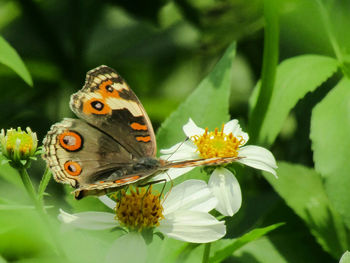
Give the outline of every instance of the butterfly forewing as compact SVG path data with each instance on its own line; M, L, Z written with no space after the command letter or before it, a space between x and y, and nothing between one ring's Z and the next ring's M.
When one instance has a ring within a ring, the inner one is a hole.
M154 157L156 153L156 148L155 137L152 125L142 105L136 96L124 80L120 77L116 71L106 66L101 66L92 70L87 73L85 85L81 90L71 96L70 106L73 111L78 117L83 119L115 140L127 150L131 153L134 158L149 157Z

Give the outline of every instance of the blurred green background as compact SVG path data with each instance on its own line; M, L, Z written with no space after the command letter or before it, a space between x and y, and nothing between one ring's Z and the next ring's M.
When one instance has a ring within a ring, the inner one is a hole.
M68 106L70 95L80 89L84 83L86 71L104 64L117 70L129 84L144 105L156 130L164 120L194 89L197 85L211 70L229 44L237 40L237 55L232 65L231 117L239 119L245 127L249 112L249 99L261 73L264 36L263 2L259 0L176 0L172 1L158 0L153 1L41 0L24 0L12 1L0 0L0 33L17 51L25 63L33 79L33 87L29 86L10 69L0 63L0 128L29 127L38 134L40 143L52 124L66 117L74 117ZM252 227L280 222L288 222L285 226L241 251L226 262L338 262L322 249L303 222L274 191L261 176L255 174L251 176L238 176L242 189L244 199L242 210L230 222L228 231L230 237L237 237ZM334 56L316 1L294 0L280 1L280 61L300 54L316 54ZM311 110L325 95L340 77L338 73L317 90L300 101L288 118L280 135L271 149L277 159L313 167L313 162L309 135ZM30 213L25 213L25 222L19 220L18 225L24 224L23 229L8 232L6 224L13 218L22 218L20 209L12 211L0 211L0 253L8 260L13 261L38 255L45 246L45 237L40 237L38 242L32 242L40 227ZM350 48L349 20L350 1L324 1L331 16L335 35L345 50ZM29 203L22 191L21 183L9 167L0 167L0 200L15 200L19 203ZM63 186L51 181L47 192L51 193L46 202L57 207L49 212L55 217L58 207L69 207L64 197L66 193ZM36 183L40 180L45 164L41 160L34 163L30 172ZM95 206L102 209L98 203L70 200L79 211Z

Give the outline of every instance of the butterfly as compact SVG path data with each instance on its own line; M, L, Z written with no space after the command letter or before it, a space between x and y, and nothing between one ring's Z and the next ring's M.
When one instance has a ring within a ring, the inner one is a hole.
M54 178L57 182L69 184L75 189L75 198L80 199L89 195L101 195L118 190L130 184L142 185L154 176L171 168L179 168L204 165L218 165L234 161L237 157L202 159L179 161L166 161L156 157L156 138L151 122L143 106L135 94L128 85L115 70L107 66L102 65L88 72L86 76L85 84L82 89L72 95L70 101L70 108L80 119L67 118L53 125L43 141L44 154L42 156L47 163L53 174Z

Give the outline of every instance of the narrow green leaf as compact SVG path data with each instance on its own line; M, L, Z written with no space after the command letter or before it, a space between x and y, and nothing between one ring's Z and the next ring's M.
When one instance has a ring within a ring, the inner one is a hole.
M222 59L217 64L211 73L200 83L196 89L179 107L176 111L171 114L169 118L166 119L158 131L157 136L158 149L167 148L180 141L185 139L185 136L182 130L182 126L187 123L188 119L192 118L197 125L210 128L219 127L229 119L229 99L231 80L231 70L232 62L235 56L236 44L234 43L229 46Z
M7 262L0 254L0 263L7 263Z
M283 247L281 250L281 246L276 247L276 245L267 237L263 237L248 244L236 251L232 258L232 262L243 263L288 263L293 262L304 263L303 251L298 250L298 253L291 252L292 257L284 254ZM293 251L294 247L292 246L293 238L289 236L285 236L285 240L278 240L282 246L287 246L287 250L289 249ZM299 239L296 243L300 243ZM297 260L294 260L296 256ZM302 259L299 262L298 259Z
M278 223L262 228L257 228L237 239L233 240L231 244L227 246L220 250L216 251L214 255L210 258L209 262L220 262L226 258L230 256L237 250L246 244L255 240L278 228L284 224L285 223Z
M350 229L350 197L349 193L350 185L350 178L349 174L350 168L350 112L349 108L350 96L350 80L344 78L328 94L314 109L312 113L311 124L311 134L312 146L314 153L315 169L324 177L327 194L334 206L343 217L346 224Z
M7 204L0 204L0 210L25 210L27 209L31 210L36 208L33 206L23 205Z
M323 185L321 176L312 169L299 165L284 163L286 162L278 162L278 179L273 178L269 174L264 173L265 177L278 193L295 212L301 218L302 218L323 249L337 258L344 251L347 246L347 241L345 227L340 216L329 201Z
M52 175L49 168L47 166L45 170L45 171L41 180L40 183L38 190L38 198L40 199L44 196L47 185L48 185Z
M7 66L16 72L29 86L33 86L33 84L31 76L25 65L20 57L14 48L1 36L0 37L0 63L1 63Z
M316 55L304 55L285 60L278 66L275 85L269 107L264 120L259 137L259 141L271 144L273 143L281 129L288 114L298 101L304 97L309 92L313 91L331 76L332 76L337 69L338 63L335 59L328 57ZM261 87L257 86L258 90ZM255 97L258 94L254 94Z
M346 251L342 256L339 263L350 263L350 255L349 251Z

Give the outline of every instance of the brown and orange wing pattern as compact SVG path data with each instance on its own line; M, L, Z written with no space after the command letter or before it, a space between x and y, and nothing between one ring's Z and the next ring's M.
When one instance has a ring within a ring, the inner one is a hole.
M148 174L136 173L133 167L134 162L130 153L115 140L82 120L66 118L62 121L53 125L43 141L44 151L43 157L47 162L49 167L53 173L55 180L61 183L66 183L79 190L101 190L106 188L119 187L144 179Z
M148 116L138 98L116 71L106 66L101 66L91 70L87 73L85 85L81 90L71 96L70 106L73 112L80 118L85 120L92 125L115 140L132 154L133 158L137 159L143 157L154 157L156 153L156 143L153 128Z

